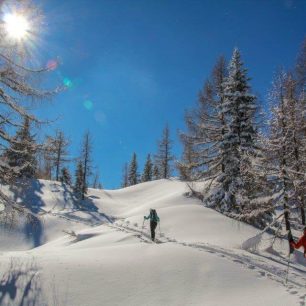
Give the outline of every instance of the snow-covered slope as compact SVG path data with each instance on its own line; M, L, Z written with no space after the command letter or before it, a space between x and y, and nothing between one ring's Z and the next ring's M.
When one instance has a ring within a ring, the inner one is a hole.
M262 242L256 250L248 251L241 249L241 243L259 232L251 226L230 219L210 209L203 207L197 199L188 198L184 195L188 190L183 182L172 180L161 180L113 191L89 190L88 200L84 204L87 210L76 209L76 203L68 189L57 183L46 181L35 182L28 190L5 190L10 196L30 201L37 204L36 210L45 212L39 233L40 241L24 235L22 240L23 227L1 231L0 276L0 305L142 305L257 305L278 306L305 305L306 291L306 266L301 252L295 252L289 272L288 284L284 285L287 269L287 244L278 240L272 249L266 249L271 240L268 235L263 236ZM157 243L150 243L148 222L143 223L143 216L148 214L150 208L156 208L161 220L160 226L157 230ZM74 231L76 235L67 235L63 231ZM36 229L32 229L33 237L37 236ZM29 250L34 244L38 247ZM18 244L24 239L23 245Z

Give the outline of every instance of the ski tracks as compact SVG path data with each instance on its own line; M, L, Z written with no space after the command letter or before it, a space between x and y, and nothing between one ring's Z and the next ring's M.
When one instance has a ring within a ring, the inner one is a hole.
M257 273L258 278L262 278L266 277L283 285L286 286L286 290L291 294L297 296L300 306L305 306L306 296L306 272L294 266L290 266L288 281L286 285L285 283L287 267L287 262L279 261L257 253L251 253L241 249L227 249L206 243L199 242L193 243L179 241L170 237L164 236L155 239L157 243L174 243L181 246L203 251L238 264L244 268L252 270ZM143 233L141 229L132 227L128 224L122 224L114 223L112 224L104 224L110 227L133 235L138 238L143 242L148 243L152 243L150 237L147 233Z

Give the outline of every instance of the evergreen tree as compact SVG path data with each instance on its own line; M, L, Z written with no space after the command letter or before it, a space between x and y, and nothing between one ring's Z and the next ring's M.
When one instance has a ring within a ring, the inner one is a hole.
M153 166L153 180L157 180L161 178L160 175L158 166L155 164Z
M146 164L145 162L144 170L143 172L141 181L144 182L151 181L153 178L153 165L152 163L150 154L148 154L147 157Z
M10 168L14 171L15 175L19 177L30 178L34 178L36 173L37 167L36 152L38 148L33 137L30 132L30 122L29 118L25 118L24 123L16 133L15 137L11 140L11 146L6 150L5 157Z
M170 138L170 133L168 125L166 125L165 129L164 127L162 138L160 142L159 140L158 147L158 152L155 157L155 161L157 166L159 170L160 177L163 178L167 179L171 176L172 168L172 164L171 164L174 159L174 158L171 152L172 146L172 142Z
M71 180L71 176L69 171L68 168L64 167L61 170L61 174L59 180L60 178L61 183L62 183L66 185L70 186L72 182Z
M83 180L81 197L83 201L85 198L85 194L87 193L88 183L89 178L92 174L92 168L91 164L92 162L91 158L92 150L92 142L91 137L89 132L86 132L83 139L81 158L83 173Z
M84 185L84 175L83 164L81 160L79 160L77 164L77 166L75 174L75 179L74 192L77 198L81 198L83 197Z
M138 166L136 153L133 153L132 159L130 164L129 167L129 171L128 176L129 186L135 185L138 184L139 181Z
M256 109L256 97L249 92L250 88L248 81L249 80L246 74L246 70L243 66L238 49L235 49L229 67L229 74L223 84L224 92L223 91L224 99L221 112L227 123L227 128L221 146L223 152L224 160L223 164L224 168L224 172L220 180L222 184L222 205L221 209L227 211L235 211L239 213L250 201L249 189L253 175L252 170L251 156L256 156L256 146L255 141L257 136L254 121Z

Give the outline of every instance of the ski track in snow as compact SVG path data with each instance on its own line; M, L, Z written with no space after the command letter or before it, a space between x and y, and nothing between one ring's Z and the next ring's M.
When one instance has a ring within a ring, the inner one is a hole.
M287 269L287 262L278 261L274 259L256 253L252 253L239 249L235 250L225 249L218 246L200 242L196 243L192 243L177 241L176 239L165 236L162 238L155 238L156 244L165 243L174 243L181 246L195 249L199 251L204 251L240 265L246 268L257 272L258 277L267 277L270 279L286 286L287 290L290 294L296 294L299 298L300 302L300 306L305 306L306 292L305 294L306 282L306 272L293 266L290 266L291 272L290 270L287 284L285 284ZM148 243L153 243L151 240L150 235L127 225L109 224L104 224L109 227L131 234L138 238L143 242Z
M300 306L305 306L306 292L305 294L306 280L306 271L305 271L294 266L290 266L288 281L286 285L285 283L287 268L287 263L285 261L261 254L250 252L240 249L225 249L217 246L202 242L192 243L179 241L174 238L166 236L162 233L160 233L163 237L156 238L155 241L157 244L166 243L174 243L183 247L188 247L199 251L203 251L240 265L246 268L257 272L257 277L267 277L270 279L286 286L289 293L299 295L300 302ZM92 212L91 214L96 221L94 224L91 222L75 216L65 214L48 212L54 216L55 216L94 227L102 224L110 228L130 234L131 234L137 238L143 243L154 244L149 234L143 231L130 226L128 222L125 226L114 221L120 220L124 222L125 220L107 216L105 214L98 212Z
M287 262L280 258L276 258L271 255L250 252L240 249L225 249L221 247L202 242L191 242L179 241L174 238L166 236L162 233L157 234L158 237L154 240L157 244L166 243L173 243L179 246L196 250L201 252L205 252L210 254L235 263L246 269L252 270L257 273L257 277L262 278L266 277L286 287L288 292L298 298L300 306L305 306L306 294L306 271L292 265L290 267L288 281L285 285L287 269ZM132 235L137 238L141 243L154 244L151 240L150 234L144 229L132 227L130 223L123 218L116 218L97 211L84 211L86 214L84 217L73 214L83 211L76 210L61 212L54 212L54 210L60 202L52 195L54 199L55 205L46 213L53 216L65 219L71 222L80 223L91 227L95 227L101 225Z

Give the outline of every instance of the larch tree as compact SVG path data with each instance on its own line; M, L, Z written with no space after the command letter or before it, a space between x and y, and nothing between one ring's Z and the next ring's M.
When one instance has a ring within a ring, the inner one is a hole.
M172 163L174 159L174 157L171 152L172 148L172 141L170 138L170 131L168 126L167 124L163 131L162 139L158 142L158 151L156 155L155 156L155 163L157 166L159 170L160 178L168 179L171 176L172 172Z
M55 175L55 180L59 182L60 171L64 164L70 161L68 157L68 150L69 142L62 131L57 130L54 138L50 136L50 143L48 147L49 153L49 158L51 162L54 169Z
M50 91L43 88L42 78L49 68L37 69L33 63L38 63L31 50L32 44L38 38L39 30L42 29L43 19L43 15L38 6L29 0L22 0L18 1L11 1L10 5L14 6L15 14L21 12L28 20L31 31L27 31L27 39L15 39L9 35L5 27L5 21L0 24L0 38L1 42L0 51L0 149L0 182L7 184L14 184L16 180L21 174L16 167L9 164L2 154L9 148L17 145L18 140L14 139L15 133L23 124L26 120L39 126L42 122L32 111L37 105L37 101L44 101L58 92L58 89ZM0 196L5 206L16 210L23 211L31 215L31 211L11 201L0 191ZM3 15L3 4L0 8Z
M270 126L271 126L270 145L269 152L270 158L274 158L274 162L270 164L271 171L274 175L276 180L275 185L275 190L279 195L278 199L283 207L285 219L286 229L290 231L290 212L296 209L300 210L301 223L305 225L305 186L306 144L306 138L304 132L306 126L306 122L304 114L305 106L298 94L298 83L291 73L280 72L275 79L273 89L271 93L271 99L273 104L272 111L273 115Z
M223 90L224 92L223 83L226 77L226 63L224 57L220 57L217 62L209 79L205 83L198 96L198 103L196 107L185 114L185 121L187 128L187 132L180 133L180 137L184 148L182 160L178 162L178 167L183 178L189 180L208 179L215 180L219 178L224 171L224 152L222 146L224 138L227 128L222 108L224 97Z

